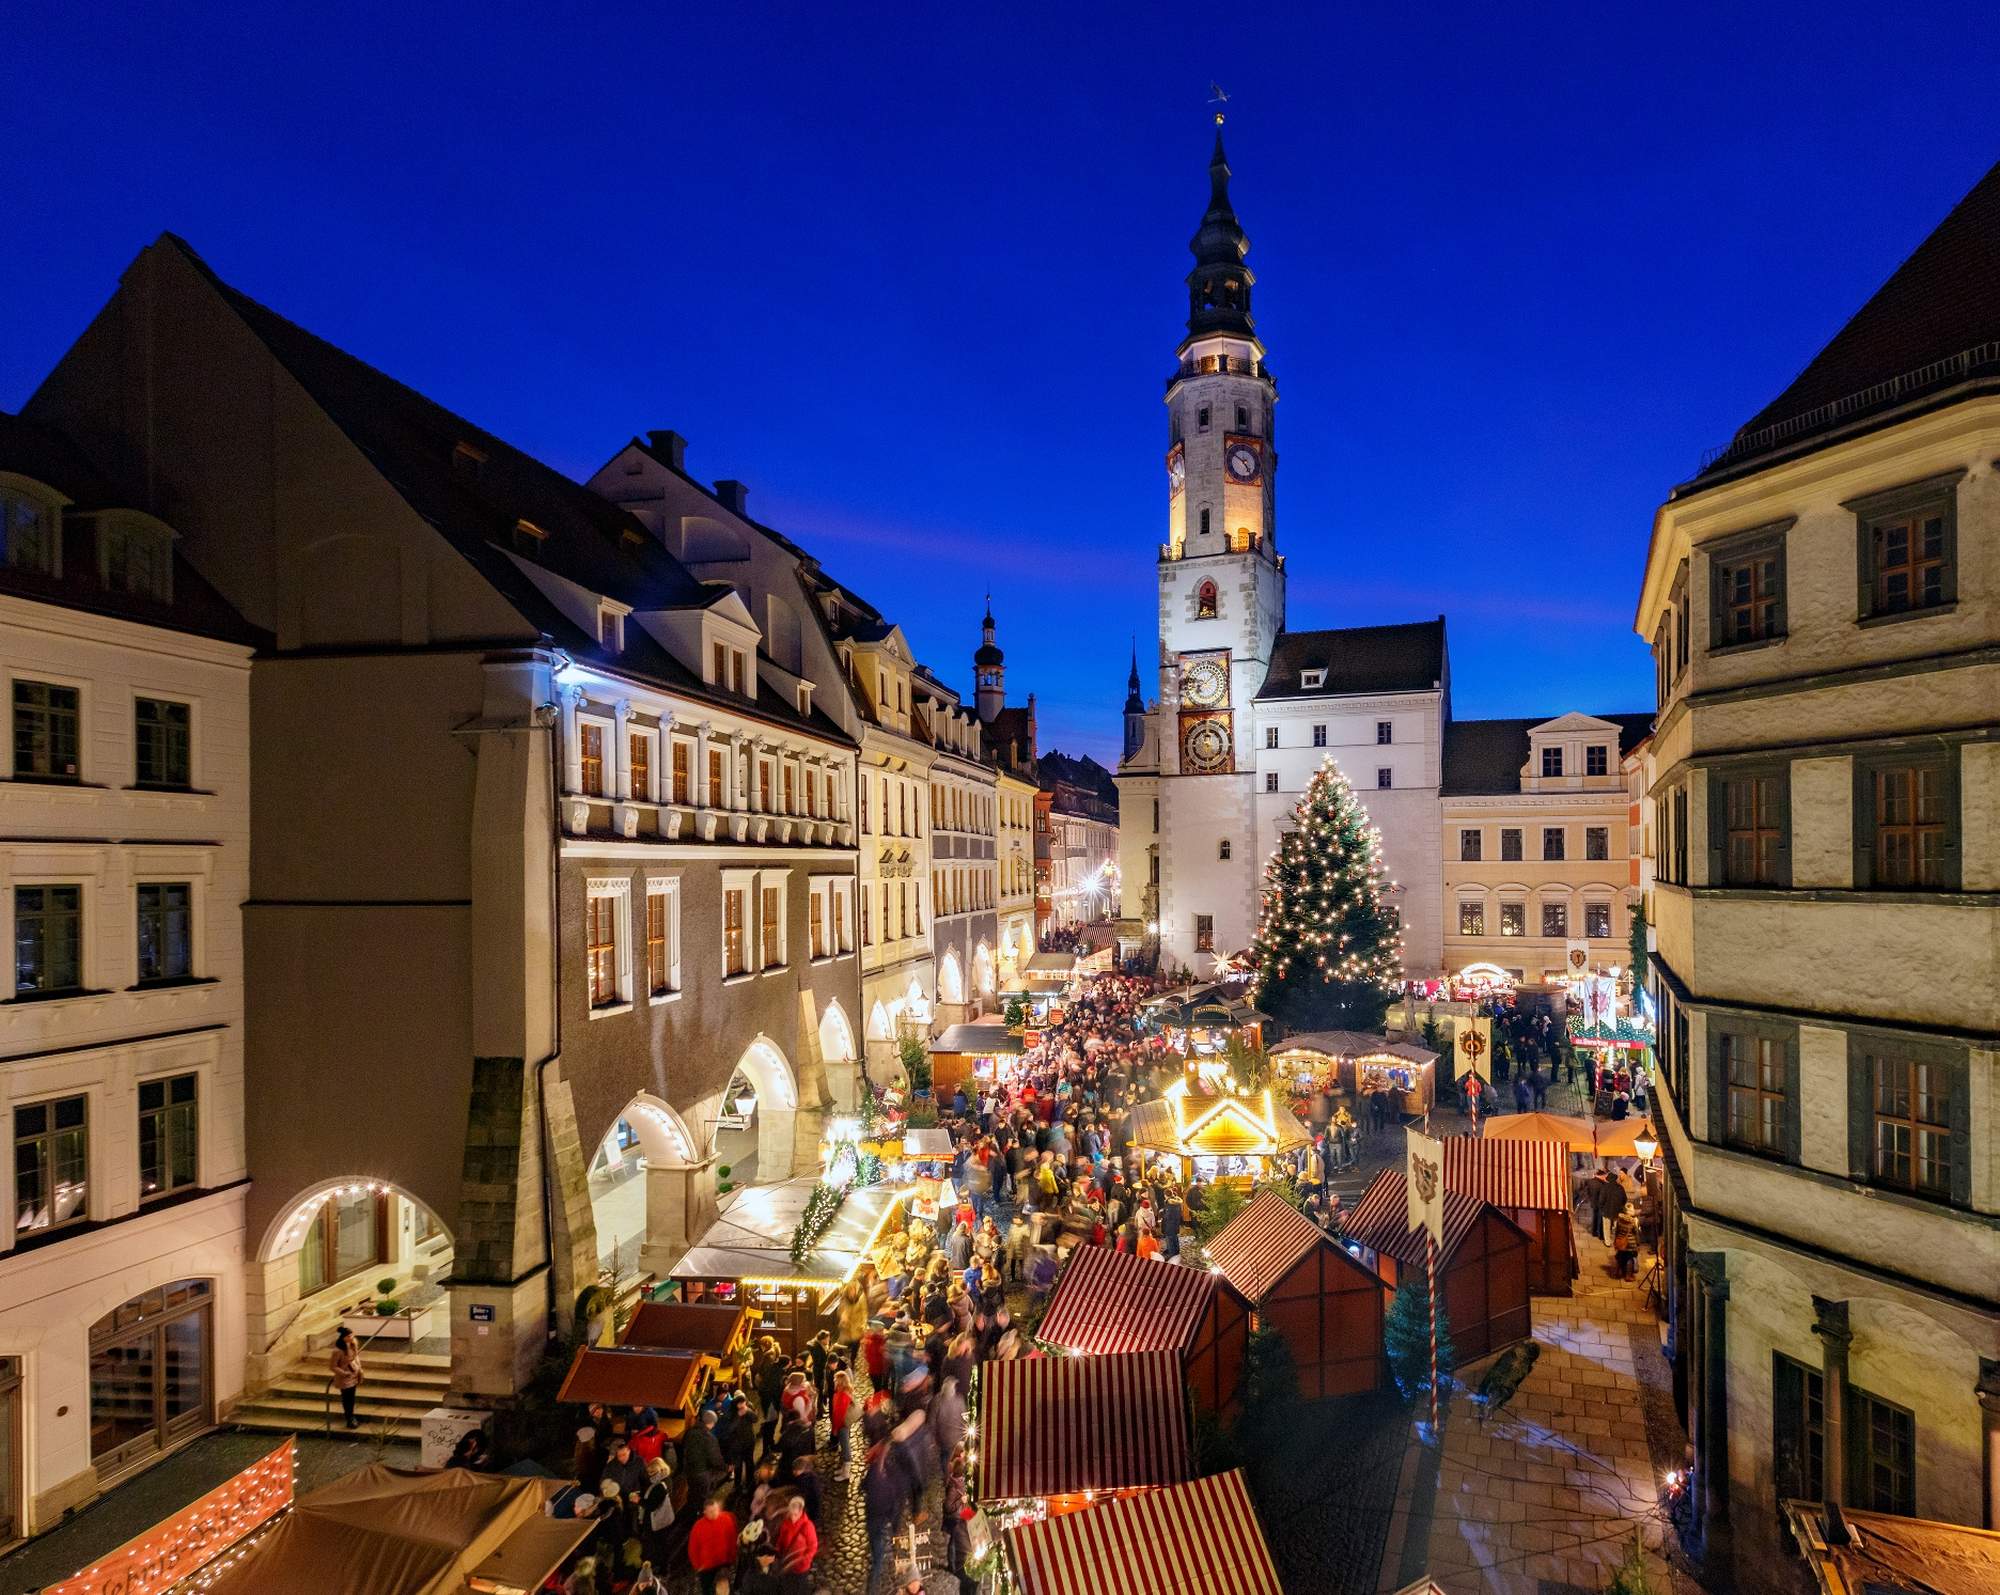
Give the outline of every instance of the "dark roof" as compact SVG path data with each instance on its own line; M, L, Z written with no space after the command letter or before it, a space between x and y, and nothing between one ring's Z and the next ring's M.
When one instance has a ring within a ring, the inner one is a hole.
M1455 721L1445 725L1442 755L1441 795L1458 795L1519 792L1522 772L1531 751L1529 732L1555 716ZM1654 716L1649 712L1596 715L1618 727L1621 759L1650 734Z
M1401 624L1280 633L1274 642L1270 668L1256 697L1260 700L1429 690L1444 679L1446 646L1444 617L1435 620ZM1301 688L1302 671L1321 668L1328 672L1322 687Z
M986 725L982 740L988 750L1012 772L1031 780L1036 778L1037 751L1034 745L1035 725L1030 707L1001 707Z
M1776 399L1749 419L1717 458L1705 465L1695 483L1726 475L1763 456L1798 447L1870 414L1899 406L1983 375L2000 383L2000 164L1994 166Z
M59 575L51 578L0 561L0 593L255 648L268 646L271 639L244 619L176 550L173 557L171 601L166 602L108 587L102 579L96 545L96 512L134 508L62 430L54 427L0 411L0 469L44 484L72 502L63 514Z
M1040 756L1037 767L1041 785L1046 789L1066 784L1111 805L1115 816L1118 794L1115 780L1109 771L1087 755L1077 758L1053 750Z
M584 588L642 611L709 606L723 596L727 586L702 582L676 560L636 518L586 487L267 308L222 281L183 240L165 236L196 267L272 354L417 514L439 532L523 617L572 655L617 672L651 679L682 695L741 706L741 699L712 689L639 626L626 628L624 650L613 654L544 595L506 549L522 519L546 533L537 563ZM794 700L760 678L755 712L841 742L850 740L821 709L801 717ZM482 456L474 469L458 463L461 443Z

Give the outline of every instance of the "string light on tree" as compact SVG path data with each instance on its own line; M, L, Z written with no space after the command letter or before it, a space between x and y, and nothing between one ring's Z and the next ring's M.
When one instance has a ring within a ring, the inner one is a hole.
M1381 837L1352 788L1329 756L1314 774L1294 811L1295 825L1285 831L1265 867L1262 911L1253 953L1258 973L1253 1002L1292 1029L1376 1029L1402 976L1402 936L1382 897L1392 886L1380 863Z

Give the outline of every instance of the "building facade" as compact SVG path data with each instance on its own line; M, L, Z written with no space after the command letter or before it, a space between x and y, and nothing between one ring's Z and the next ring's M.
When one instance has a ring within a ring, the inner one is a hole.
M1625 759L1652 724L1651 711L1609 718L1573 713L1547 720L1455 721L1446 728L1442 793L1443 881L1447 906L1442 963L1447 974L1475 977L1497 969L1517 984L1555 983L1578 973L1567 958L1582 943L1592 972L1620 972L1628 961L1629 915L1638 888L1631 861L1642 834L1632 825Z
M1987 1527L2000 1526L2000 884L2000 371L2000 277L1965 263L2000 261L2000 169L1994 170L1774 402L1656 512L1636 624L1656 653L1654 995L1660 1014L1660 1125L1669 1166L1665 1239L1677 1393L1694 1440L1699 1534L1748 1588L1778 1559L1777 1501L1791 1496Z
M0 1231L0 1544L38 1531L225 1416L244 1388L245 1218L243 907L250 869L250 681L256 636L176 552L176 529L129 501L60 430L0 415L0 685L10 722L0 750L0 912L16 975L0 1015L1 1180L16 1198Z
M1112 775L1088 756L1073 758L1052 750L1039 760L1039 781L1049 798L1046 815L1046 878L1049 926L1067 930L1115 917L1120 899L1118 792Z
M934 748L929 789L931 819L932 941L937 971L937 1022L940 1026L966 1021L991 1004L997 993L999 922L997 859L999 824L996 769L986 756L981 720L961 706L957 694L926 670L917 674L920 729L927 730Z
M998 644L990 600L982 620L982 639L973 656L976 712L981 723L984 751L994 770L998 821L995 842L998 912L998 977L1000 991L1019 989L1021 972L1037 947L1036 807L1039 795L1038 731L1034 693L1028 693L1024 707L1006 704L1005 654Z

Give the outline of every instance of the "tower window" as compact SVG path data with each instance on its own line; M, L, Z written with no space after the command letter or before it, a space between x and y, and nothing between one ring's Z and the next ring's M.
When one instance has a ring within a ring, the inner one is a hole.
M1271 726L1265 729L1265 748L1274 749L1279 746L1279 727Z
M1387 745L1393 742L1393 723L1389 721L1378 721L1376 725L1376 740L1378 745Z
M1323 724L1314 724L1311 729L1312 737L1312 746L1316 748L1324 748L1327 744L1327 727Z
M1240 433L1247 433L1249 429L1249 412L1246 406L1237 406L1235 410L1235 428Z
M1211 425L1211 412L1209 406L1198 407L1196 421L1197 431L1203 433L1209 432Z
M1217 604L1218 600L1217 590L1214 581L1203 581L1197 591L1197 618L1215 618L1218 612ZM1202 518L1206 521L1206 510Z
M1228 839L1222 839L1219 843L1219 849L1218 856L1220 861L1230 861L1232 854L1232 842Z
M1276 793L1279 789L1279 774L1275 771L1268 771L1265 775L1265 792Z
M1205 507L1200 511L1199 520L1199 533L1205 536L1210 532L1210 509Z
M1377 789L1390 789L1393 785L1393 773L1391 768L1383 767L1377 767Z

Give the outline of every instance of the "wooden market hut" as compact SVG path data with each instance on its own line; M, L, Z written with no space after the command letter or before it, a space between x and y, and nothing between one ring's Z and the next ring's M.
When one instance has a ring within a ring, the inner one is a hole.
M1169 1349L1098 1356L1062 1356L989 1361L981 1366L979 1381L977 1496L982 1503L1038 1500L1053 1514L1086 1506L1085 1494L1128 1491L1187 1482L1192 1473L1188 1408L1178 1355Z
M1447 1189L1443 1194L1443 1237L1438 1256L1439 1287L1447 1324L1460 1361L1470 1362L1530 1336L1529 1238L1507 1214L1474 1197ZM1349 1218L1345 1234L1385 1283L1395 1288L1406 1269L1426 1269L1426 1231L1408 1225L1407 1170L1397 1165L1383 1170L1371 1184Z
M1166 1349L1176 1353L1189 1394L1200 1408L1221 1416L1233 1410L1250 1328L1250 1301L1220 1275L1197 1268L1176 1266L1101 1247L1083 1246L1071 1253L1035 1337L1071 1353L1095 1356Z
M1281 1079L1310 1081L1345 1096L1358 1108L1365 1095L1388 1094L1399 1114L1415 1115L1429 1112L1434 1102L1437 1053L1412 1042L1359 1031L1320 1031L1294 1035L1268 1050Z
M932 1071L932 1089L935 1100L946 1101L962 1085L970 1096L976 1096L980 1082L1006 1081L1025 1048L1022 1034L1011 1030L999 1019L953 1025L926 1044Z
M1206 1254L1222 1280L1254 1305L1256 1325L1276 1331L1289 1346L1305 1399L1316 1400L1377 1388L1384 1380L1384 1317L1386 1290L1380 1278L1275 1191L1261 1191L1206 1245Z
M1569 1151L1556 1141L1532 1139L1489 1139L1472 1136L1443 1137L1443 1178L1446 1191L1457 1191L1486 1202L1508 1214L1529 1238L1529 1287L1532 1294L1570 1296L1575 1260Z
M742 1303L640 1302L619 1341L625 1346L683 1350L723 1361L733 1357L749 1337L752 1318L750 1309Z
M1310 1136L1296 1115L1266 1090L1251 1098L1176 1081L1162 1098L1136 1104L1127 1120L1128 1135L1141 1166L1164 1158L1183 1184L1193 1177L1244 1182L1267 1173L1274 1157L1295 1153L1310 1145Z
M698 1353L675 1349L623 1345L611 1347L580 1347L557 1395L558 1402L584 1404L598 1401L611 1408L650 1406L657 1411L662 1432L676 1443L682 1438L713 1372L714 1361Z
M1081 1511L1024 1523L1006 1532L1008 1554L1022 1595L1100 1595L1114 1569L1120 1595L1188 1595L1192 1592L1228 1591L1230 1595L1282 1595L1282 1587L1241 1469L1234 1470L1089 1506Z

